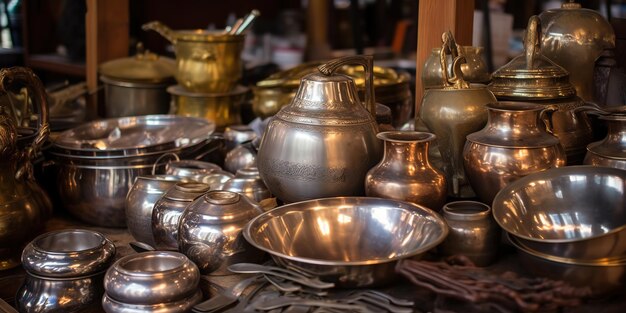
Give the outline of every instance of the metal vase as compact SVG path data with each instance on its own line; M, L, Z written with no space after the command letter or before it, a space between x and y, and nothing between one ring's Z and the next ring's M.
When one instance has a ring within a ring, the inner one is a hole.
M380 132L377 137L384 141L384 155L382 161L368 171L365 181L365 191L367 196L374 197L380 197L411 202L425 206L433 210L439 211L445 202L447 194L447 185L445 175L439 170L432 167L428 159L429 144L436 138L434 134L424 132L406 131Z
M606 121L608 129L608 135L602 140L588 145L587 149L587 153L584 160L584 164L589 165L612 167L626 170L626 115L612 115L599 118Z

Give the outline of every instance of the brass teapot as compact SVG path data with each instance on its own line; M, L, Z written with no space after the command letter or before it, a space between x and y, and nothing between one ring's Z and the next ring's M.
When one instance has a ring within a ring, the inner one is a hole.
M350 56L331 61L319 67L319 73L310 74L304 77L292 102L280 110L269 123L263 136L257 157L257 165L260 174L272 194L285 202L293 202L311 199L336 196L355 196L364 194L364 181L367 171L379 162L382 155L382 142L376 137L377 125L374 117L376 113L373 84L373 58L369 56ZM346 64L361 64L365 69L366 75L365 104L367 111L361 104L354 81L346 75L335 74L336 70Z
M19 265L22 249L43 227L43 223L49 209L42 200L48 198L38 192L44 192L32 181L32 165L30 161L37 153L39 149L49 134L48 115L46 95L42 83L29 69L16 67L0 70L0 97L4 97L16 87L27 87L33 96L33 102L40 115L38 131L31 145L25 149L18 149L18 134L14 119L7 113L4 107L0 107L0 270L8 269Z

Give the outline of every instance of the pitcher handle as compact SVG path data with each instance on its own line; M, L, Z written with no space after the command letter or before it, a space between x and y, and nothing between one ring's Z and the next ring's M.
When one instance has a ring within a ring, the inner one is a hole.
M348 56L332 60L319 66L318 69L322 74L329 76L333 74L336 70L345 65L351 64L355 64L363 66L365 71L365 104L366 108L375 120L376 116L376 107L373 83L373 56L369 55L358 55L356 56Z
M541 32L541 23L539 17L534 15L529 18L526 33L524 39L524 46L525 54L527 69L535 69L533 64L537 53L539 53L540 48L539 48Z
M176 37L174 36L174 32L168 27L159 21L152 21L142 25L142 29L145 31L150 30L156 31L158 33L163 37L173 44L177 43L176 42Z
M36 137L30 147L28 147L24 153L27 160L32 160L37 154L39 150L48 137L50 132L48 112L48 104L46 92L40 79L33 73L31 69L23 67L14 67L8 68L0 69L0 94L9 92L12 86L18 84L29 89L34 109L38 111L39 115L39 125ZM16 179L19 179L26 174L32 174L32 166L30 162L25 162L16 172Z

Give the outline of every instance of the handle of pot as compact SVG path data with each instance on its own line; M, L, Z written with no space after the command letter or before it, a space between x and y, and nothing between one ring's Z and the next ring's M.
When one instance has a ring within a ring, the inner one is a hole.
M446 87L450 87L454 84L450 82L450 78L448 72L447 55L450 55L452 60L455 60L457 57L462 56L460 47L456 43L455 39L451 31L447 31L442 34L442 44L439 57L440 59L440 64L442 72L443 86Z
M546 131L552 135L554 135L553 129L554 129L552 121L552 113L559 110L558 106L553 105L549 105L540 112L539 116L542 122L544 123Z
M176 161L180 161L180 160L179 156L176 153L170 152L162 155L158 158L157 159L154 164L153 164L151 173L152 175L156 175L156 168L161 160L165 157L168 156L173 156Z
M173 44L177 43L176 42L176 37L174 36L174 32L168 27L159 21L152 21L142 25L142 29L145 31L150 30L152 30L158 33L163 37Z
M536 54L539 53L539 48L541 32L541 23L539 17L533 14L530 18L528 23L524 40L524 46L527 68L528 70L534 69L534 65L533 65Z
M466 63L466 57L461 55L454 59L452 67L453 77L448 80L448 83L453 85L450 87L446 87L448 88L461 89L465 89L469 88L469 83L464 80L463 74L461 68L462 64Z
M32 160L36 155L41 147L48 137L50 132L48 112L48 103L45 90L41 81L29 68L21 67L14 67L10 68L5 68L0 70L0 94L5 93L10 91L12 86L18 85L28 88L32 100L34 109L38 111L39 115L39 125L36 137L30 147L26 149L25 156L28 160ZM25 163L16 171L16 178L19 179L25 174L32 173L32 165L30 161Z
M336 59L328 62L319 66L318 69L322 74L329 76L333 74L336 70L345 65L351 64L355 64L363 66L365 71L365 102L366 108L375 120L376 116L376 107L373 82L373 57L370 55L358 55L356 56L349 56Z

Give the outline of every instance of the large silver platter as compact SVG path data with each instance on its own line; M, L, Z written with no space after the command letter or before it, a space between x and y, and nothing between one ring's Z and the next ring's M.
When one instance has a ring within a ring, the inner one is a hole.
M190 146L208 139L215 130L215 124L203 118L187 117L172 115L146 115L148 116L126 117L90 122L61 133L54 142L54 149L64 154L97 156L112 155L139 155L159 151L163 151Z

